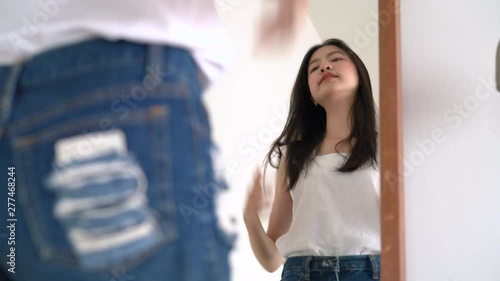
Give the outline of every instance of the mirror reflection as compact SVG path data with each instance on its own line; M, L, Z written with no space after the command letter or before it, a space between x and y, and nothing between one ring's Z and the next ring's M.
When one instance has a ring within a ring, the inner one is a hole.
M267 1L221 0L147 0L139 2L107 0L78 2L58 0L42 1L26 0L21 3L0 2L0 148L2 155L0 162L8 187L8 207L0 216L0 220L9 223L0 236L8 241L0 244L3 280L48 280L55 277L65 280L150 280L163 276L169 280L280 280L318 280L322 275L343 280L374 280L380 275L380 181L378 171L378 18L376 1L279 0Z

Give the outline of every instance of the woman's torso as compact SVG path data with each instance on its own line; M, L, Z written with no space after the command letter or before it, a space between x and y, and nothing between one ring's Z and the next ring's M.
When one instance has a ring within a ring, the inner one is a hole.
M293 203L293 218L289 231L277 239L276 243L283 257L300 256L339 256L376 254L380 253L380 193L379 172L374 167L366 165L353 172L342 173L335 170L344 163L344 157L349 155L345 153L335 153L315 157L306 172L301 174L295 187L291 192Z

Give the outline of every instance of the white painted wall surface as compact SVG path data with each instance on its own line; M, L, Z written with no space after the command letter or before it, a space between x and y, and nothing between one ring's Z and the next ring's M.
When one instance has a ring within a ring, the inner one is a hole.
M401 12L404 139L407 246L407 281L441 281L500 280L500 93L495 90L494 71L496 47L500 39L500 0L456 1L402 0Z

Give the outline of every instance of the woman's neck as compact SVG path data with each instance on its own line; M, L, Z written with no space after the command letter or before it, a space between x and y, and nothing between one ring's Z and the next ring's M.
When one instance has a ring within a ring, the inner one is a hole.
M327 116L326 131L325 136L323 140L317 150L315 155L321 155L339 152L345 152L349 153L351 150L355 141L353 139L351 143L341 143L341 141L348 137L351 131L350 121L347 112L338 110L339 111L327 111Z
M344 106L336 106L338 107L326 109L326 126L325 139L336 139L341 140L349 136L351 132L351 121L349 117L349 111L350 107Z

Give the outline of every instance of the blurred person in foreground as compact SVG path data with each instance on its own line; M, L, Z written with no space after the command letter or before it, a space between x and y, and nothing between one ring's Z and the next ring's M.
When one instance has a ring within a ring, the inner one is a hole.
M14 182L9 185L9 203L15 204L15 212L3 208L0 219L15 218L15 244L1 242L1 265L12 280L85 280L89 281L132 280L230 280L228 256L233 240L219 227L214 197L225 185L215 175L211 154L213 148L208 117L202 98L203 92L224 70L230 62L231 46L216 9L217 1L206 0L86 1L49 0L45 1L20 1L0 3L0 142L2 182ZM307 0L289 1L279 0L279 8L274 16L261 25L260 47L277 36L284 41L290 40L306 13Z

